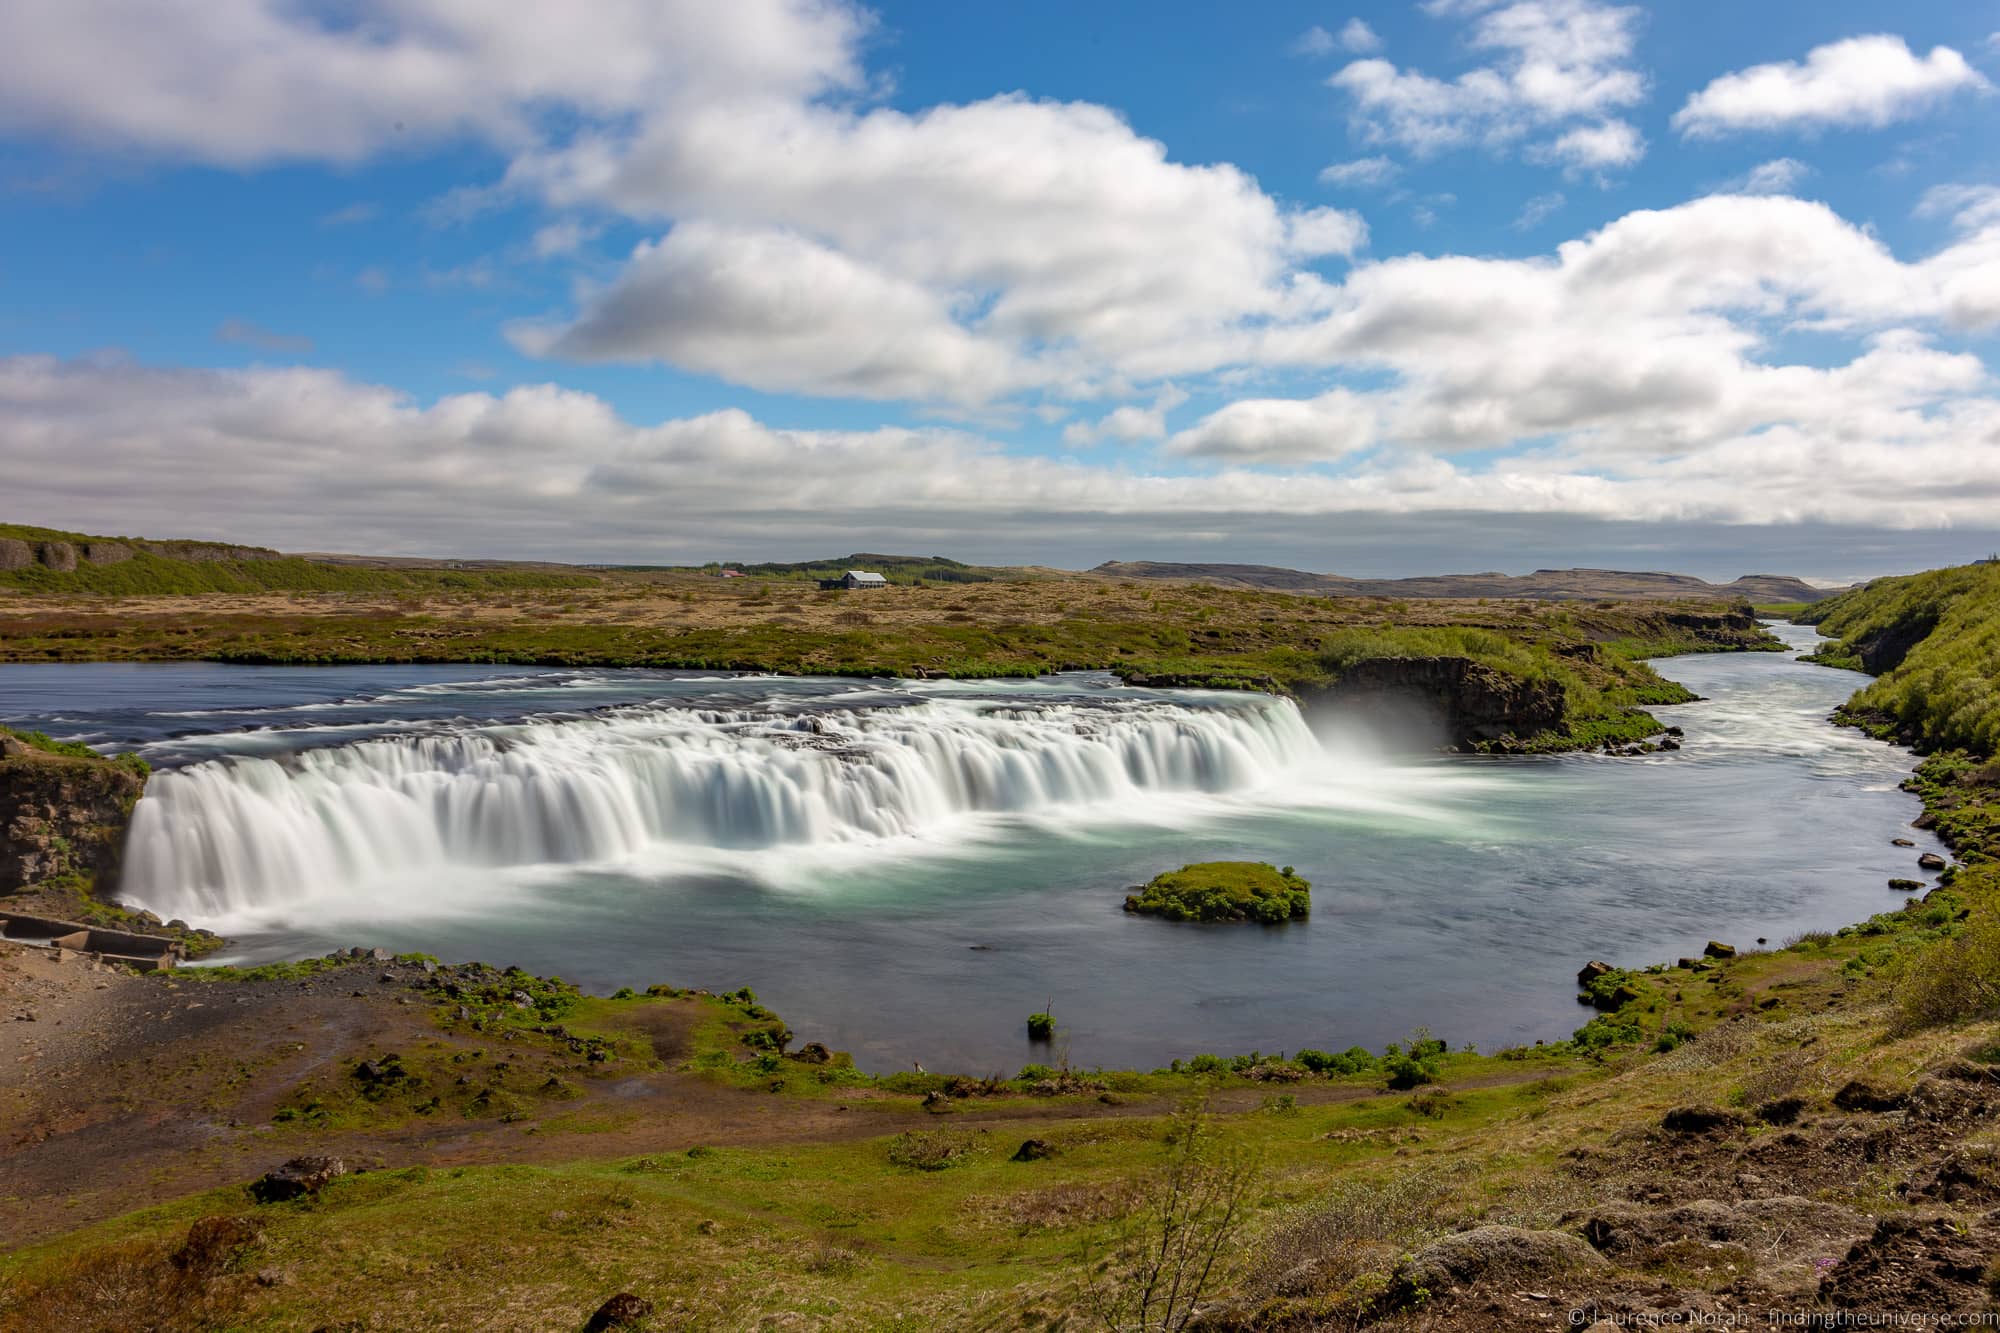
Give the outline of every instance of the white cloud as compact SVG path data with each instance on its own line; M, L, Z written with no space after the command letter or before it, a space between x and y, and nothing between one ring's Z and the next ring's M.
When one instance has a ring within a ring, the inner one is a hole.
M1377 437L1376 407L1369 399L1345 389L1335 389L1309 400L1277 399L1249 399L1236 401L1204 417L1197 425L1176 435L1168 445L1171 453L1249 462L1291 462L1332 460L1368 447Z
M1803 62L1774 62L1723 75L1692 95L1672 122L1686 137L1703 138L1744 131L1838 127L1878 128L1914 117L1958 90L1990 90L1991 84L1954 49L1937 45L1922 59L1912 53L1902 37L1884 34L1853 37L1812 49Z
M615 284L587 299L577 320L565 326L518 325L510 333L523 351L583 361L666 362L763 389L868 397L985 401L1023 383L1024 373L1000 343L978 338L957 325L945 303L921 285L868 267L794 232L741 230L708 223L683 223L659 241L639 244Z
M1941 184L1926 190L1914 211L1918 217L1949 217L1955 226L1965 229L2000 226L2000 186L1989 185Z
M1434 8L1435 13L1479 13L1467 40L1474 49L1496 52L1496 60L1446 81L1381 59L1356 60L1328 80L1352 98L1354 128L1368 142L1401 144L1421 156L1468 146L1502 149L1538 133L1569 126L1572 130L1543 151L1560 162L1598 167L1630 164L1643 149L1643 143L1628 125L1613 152L1614 113L1644 100L1645 78L1629 64L1640 14L1636 8L1607 5L1594 0L1516 0L1503 6L1447 6Z
M1465 466L1412 447L1362 451L1385 404L1372 394L1339 389L1307 401L1255 400L1222 409L1172 440L1179 467L1152 471L1122 452L1111 466L1008 454L978 437L945 430L796 431L773 428L736 409L640 425L594 396L546 385L446 396L428 404L324 370L165 370L109 359L0 358L0 443L21 509L90 530L226 536L288 547L629 559L678 550L705 559L724 547L864 549L887 537L956 551L1088 546L1097 557L1183 538L1190 528L1287 535L1306 551L1347 530L1407 545L1428 513L1456 534L1531 514L1540 540L1582 521L1767 524L1803 522L1990 529L2000 506L2000 410L1975 359L1929 349L1915 334L1889 333L1847 367L1776 371L1747 427L1644 447L1589 431L1535 453ZM1339 473L1284 465L1341 455ZM1190 459L1222 465L1188 475Z
M1560 164L1577 172L1602 170L1632 165L1644 155L1645 141L1634 126L1622 119L1612 119L1595 125L1579 127L1566 132L1550 143L1530 150L1530 156L1537 160Z
M1377 155L1331 164L1319 171L1318 178L1322 184L1351 188L1371 188L1388 184L1400 174L1400 166L1388 157Z
M1065 443L1075 447L1086 447L1104 440L1128 443L1162 439L1167 435L1166 415L1189 400L1188 395L1176 386L1169 384L1162 387L1149 407L1128 404L1115 409L1094 423L1075 422L1065 427L1062 437Z
M1383 41L1370 25L1358 17L1352 17L1342 28L1338 39L1341 49L1351 54L1363 54L1381 50Z
M1366 238L1360 218L1334 209L1285 209L1232 165L1182 166L1104 107L1007 97L909 114L885 108L859 112L795 100L711 105L649 123L632 134L588 137L517 158L510 179L556 206L605 206L635 216L699 222L713 236L787 231L833 254L886 291L920 289L930 300L899 299L874 312L878 323L921 308L924 318L892 341L923 359L909 374L912 383L943 364L923 351L940 310L999 361L1040 368L1044 384L1095 380L1108 374L1144 381L1212 365L1216 346L1243 324L1277 317L1299 300L1299 262L1352 251ZM700 307L667 309L636 299L619 303L616 327L602 324L603 302L585 307L570 338L547 341L551 351L613 357L671 354L678 365L702 342ZM920 397L957 399L1019 380L992 375L983 381L943 381ZM849 380L818 383L801 376L792 387L813 392L854 392ZM672 328L667 337L650 336L643 319L650 309ZM822 331L828 345L850 335L842 324ZM827 308L807 302L798 313L819 318Z
M58 134L114 148L134 148L188 160L238 167L297 160L356 162L384 151L467 136L516 148L537 138L539 109L565 105L589 117L613 117L717 97L804 96L860 84L854 44L868 22L859 10L835 0L744 0L724 6L644 0L597 0L587 22L537 0L358 0L342 7L344 22L321 21L314 9L284 0L207 0L197 5L157 6L138 0L64 0L0 6L0 129Z

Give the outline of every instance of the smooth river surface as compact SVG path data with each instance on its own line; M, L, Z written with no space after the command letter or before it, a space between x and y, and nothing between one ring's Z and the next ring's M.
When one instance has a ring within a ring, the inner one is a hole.
M1770 653L1669 658L1657 665L1707 699L1657 713L1687 730L1685 750L1640 759L1431 757L1396 754L1261 695L1127 689L1096 675L975 683L807 680L662 672L458 667L265 668L191 664L0 666L0 720L143 755L162 767L139 808L127 856L126 896L240 941L227 961L261 961L361 943L554 972L601 993L626 985L751 986L806 1039L853 1051L864 1067L1004 1071L1051 1054L1022 1036L1023 1016L1051 1004L1075 1063L1149 1067L1192 1053L1382 1045L1424 1024L1449 1041L1492 1047L1566 1035L1588 1015L1574 1003L1573 973L1588 957L1635 965L1852 922L1901 901L1885 887L1935 842L1905 827L1920 807L1898 788L1911 756L1825 721L1864 678ZM1124 889L1183 862L1226 857L1293 865L1314 884L1312 921L1280 928L1188 926L1125 916ZM1781 624L1774 631L1803 651L1813 632Z

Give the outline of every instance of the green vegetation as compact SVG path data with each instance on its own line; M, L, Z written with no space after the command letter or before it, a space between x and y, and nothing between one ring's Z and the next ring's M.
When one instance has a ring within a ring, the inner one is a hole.
M1877 674L1879 679L1856 694L1845 710L1849 719L1909 740L1924 750L1959 749L1987 757L2000 751L2000 565L1983 563L1876 581L1813 606L1801 618L1834 640L1812 660Z
M103 756L89 746L80 742L59 741L40 731L18 730L0 724L0 735L20 742L30 749L58 757L99 761L127 770L142 778L150 774L150 765L139 756L128 752L112 757Z
M0 541L20 542L37 549L52 542L68 547L75 567L64 570L35 560L19 568L0 568L0 589L26 593L73 593L122 596L283 592L434 592L581 587L599 582L591 575L527 569L379 568L334 564L253 548L186 541L161 542L119 537L109 538L21 525L0 524ZM89 558L109 548L114 559Z
M1192 864L1160 875L1125 898L1125 911L1175 921L1222 922L1247 921L1276 924L1309 916L1311 887L1288 866L1281 870L1265 863L1223 861Z
M1051 1013L1044 1011L1029 1014L1026 1021L1026 1031L1030 1040L1044 1042L1052 1040L1055 1032L1055 1022Z

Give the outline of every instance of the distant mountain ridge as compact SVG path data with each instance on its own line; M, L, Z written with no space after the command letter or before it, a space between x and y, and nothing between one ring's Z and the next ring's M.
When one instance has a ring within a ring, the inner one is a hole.
M1423 598L1517 598L1566 600L1668 598L1745 599L1757 604L1818 602L1843 590L1818 588L1795 577L1763 574L1742 576L1727 584L1715 584L1689 575L1592 569L1538 570L1525 576L1493 572L1384 579L1361 579L1260 565L1130 561L1107 561L1089 572L1106 577L1192 580L1215 585L1340 596L1389 596Z

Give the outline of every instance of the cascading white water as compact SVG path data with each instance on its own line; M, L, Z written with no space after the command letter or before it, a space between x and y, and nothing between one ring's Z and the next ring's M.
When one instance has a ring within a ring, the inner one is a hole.
M1040 811L1176 792L1230 793L1262 786L1320 751L1297 708L1287 699L1241 697L1212 707L1145 699L1088 705L936 700L900 707L779 714L768 711L631 708L585 718L364 741L280 758L232 757L159 773L135 812L126 859L124 894L164 915L208 920L430 870L612 861L663 845L727 850L838 843L911 834L964 814Z

